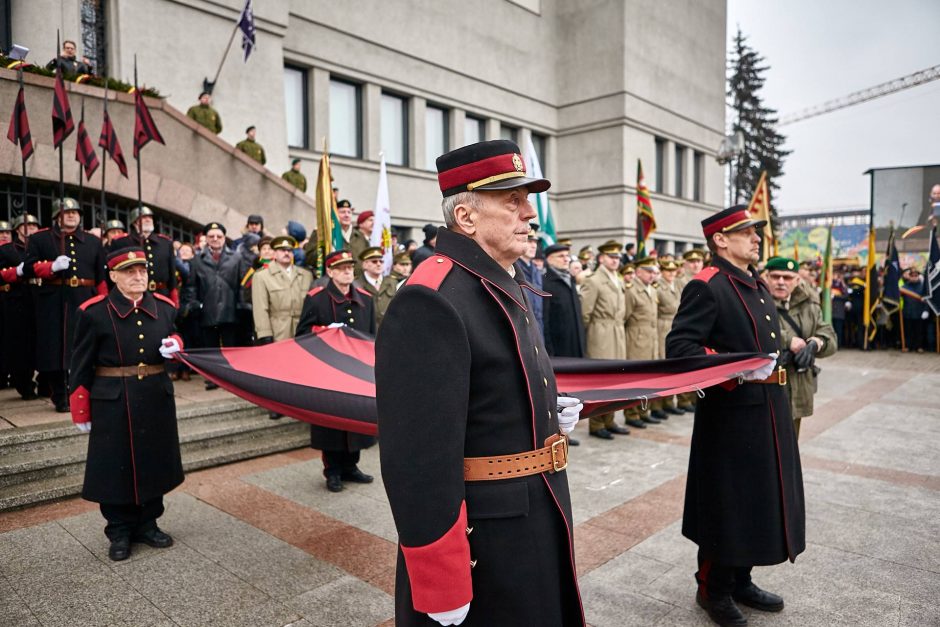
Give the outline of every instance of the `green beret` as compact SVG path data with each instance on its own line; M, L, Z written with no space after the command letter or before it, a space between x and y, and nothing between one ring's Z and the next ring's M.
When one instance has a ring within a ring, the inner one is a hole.
M778 256L770 258L767 262L765 268L766 271L779 271L798 272L798 265L796 261L792 259Z

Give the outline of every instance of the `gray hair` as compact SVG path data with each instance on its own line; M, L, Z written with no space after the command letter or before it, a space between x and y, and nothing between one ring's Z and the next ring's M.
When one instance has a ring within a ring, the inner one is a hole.
M461 204L469 206L476 209L480 208L480 199L478 194L473 192L462 192L445 197L442 202L442 211L446 228L453 228L456 224L454 212L457 206Z

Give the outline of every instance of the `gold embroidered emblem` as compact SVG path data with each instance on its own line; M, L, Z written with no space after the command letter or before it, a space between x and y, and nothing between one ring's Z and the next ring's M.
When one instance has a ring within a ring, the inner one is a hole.
M128 253L128 259L135 259L137 258L137 254L134 252L132 251Z
M514 154L512 158L513 165L518 172L524 172L524 167L523 162L519 154Z

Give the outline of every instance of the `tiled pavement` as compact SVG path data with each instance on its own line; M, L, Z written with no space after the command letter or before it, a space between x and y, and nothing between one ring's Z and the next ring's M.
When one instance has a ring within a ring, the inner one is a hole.
M382 485L352 486L338 496L326 492L319 474L321 465L314 451L299 450L194 473L168 499L162 526L176 538L176 546L161 551L139 545L126 563L110 563L97 507L78 498L0 515L0 625L157 625L344 626L392 624L395 534ZM936 356L845 352L823 362L816 416L804 421L801 440L807 501L808 549L795 563L756 570L756 582L785 596L788 607L780 614L748 613L752 625L940 625L940 359ZM588 621L594 626L710 624L693 602L694 545L679 535L691 417L674 417L664 424L609 443L588 438L584 425L577 430L583 445L573 450L569 474L575 514L578 568ZM363 454L363 469L378 475L377 449Z

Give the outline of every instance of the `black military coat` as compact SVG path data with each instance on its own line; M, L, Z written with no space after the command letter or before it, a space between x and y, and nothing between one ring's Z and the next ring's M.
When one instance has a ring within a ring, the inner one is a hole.
M552 296L544 302L544 335L546 347L550 355L581 358L585 356L586 346L585 333L582 321L582 312L580 300L573 278L570 284L549 266L543 278L542 289Z
M76 311L81 304L94 295L107 293L104 251L99 239L93 235L80 229L70 234L63 233L57 226L39 231L29 237L23 279L41 279L41 284L33 287L37 325L36 352L36 369L42 372L68 369L73 342ZM52 262L59 256L64 254L73 259L68 269L53 274L51 268ZM81 285L77 282L93 283L91 285Z
M74 422L92 421L82 497L90 501L115 504L142 503L166 494L183 481L173 386L166 372L139 377L96 376L96 367L136 366L140 364L163 365L165 361L159 352L162 339L173 334L176 309L172 302L160 295L145 294L136 307L114 287L108 296L99 296L85 303L79 311L70 377L70 406Z
M783 386L747 382L709 388L696 406L683 519L683 534L698 544L705 557L717 563L735 566L767 565L793 559L805 549L805 515L803 485L798 446L790 414L788 396ZM778 352L781 334L775 303L765 283L752 271L747 274L721 258L698 274L685 286L673 326L665 341L668 358L704 354L708 348L719 353L740 352Z
M213 327L222 324L231 324L237 321L236 313L240 297L241 279L251 266L249 262L240 254L227 247L223 248L217 261L213 258L210 249L207 247L194 256L190 263L192 281L195 297L195 307L199 309L200 324L204 327Z
M339 322L357 330L371 334L375 334L375 316L372 298L364 289L355 285L351 286L349 294L345 296L330 279L325 286L318 286L309 291L304 301L300 318L296 332L297 336L309 333L316 327L325 327L332 323ZM371 447L376 441L375 437L315 425L311 425L311 447L321 450L338 451L356 451Z
M170 298L179 306L179 299L176 268L175 263L175 252L173 248L172 239L162 234L152 233L145 239L139 234L127 235L114 241L110 248L113 251L128 247L141 247L148 256L148 290L157 292Z
M0 296L0 308L2 319L2 328L0 332L5 370L9 372L16 370L34 371L36 321L31 286L21 277L16 277L15 268L26 259L26 243L15 236L14 241L0 246L0 268L2 272L0 280L0 289L5 290Z
M464 482L464 457L517 454L543 447L546 439L558 432L555 377L521 277L513 278L469 238L440 228L435 255L422 263L392 300L377 337L375 375L383 479L399 535L399 548L396 584L396 626L437 625L425 613L455 609L471 602L465 626L521 625L567 626L584 624L575 570L570 500L565 470L505 480Z

